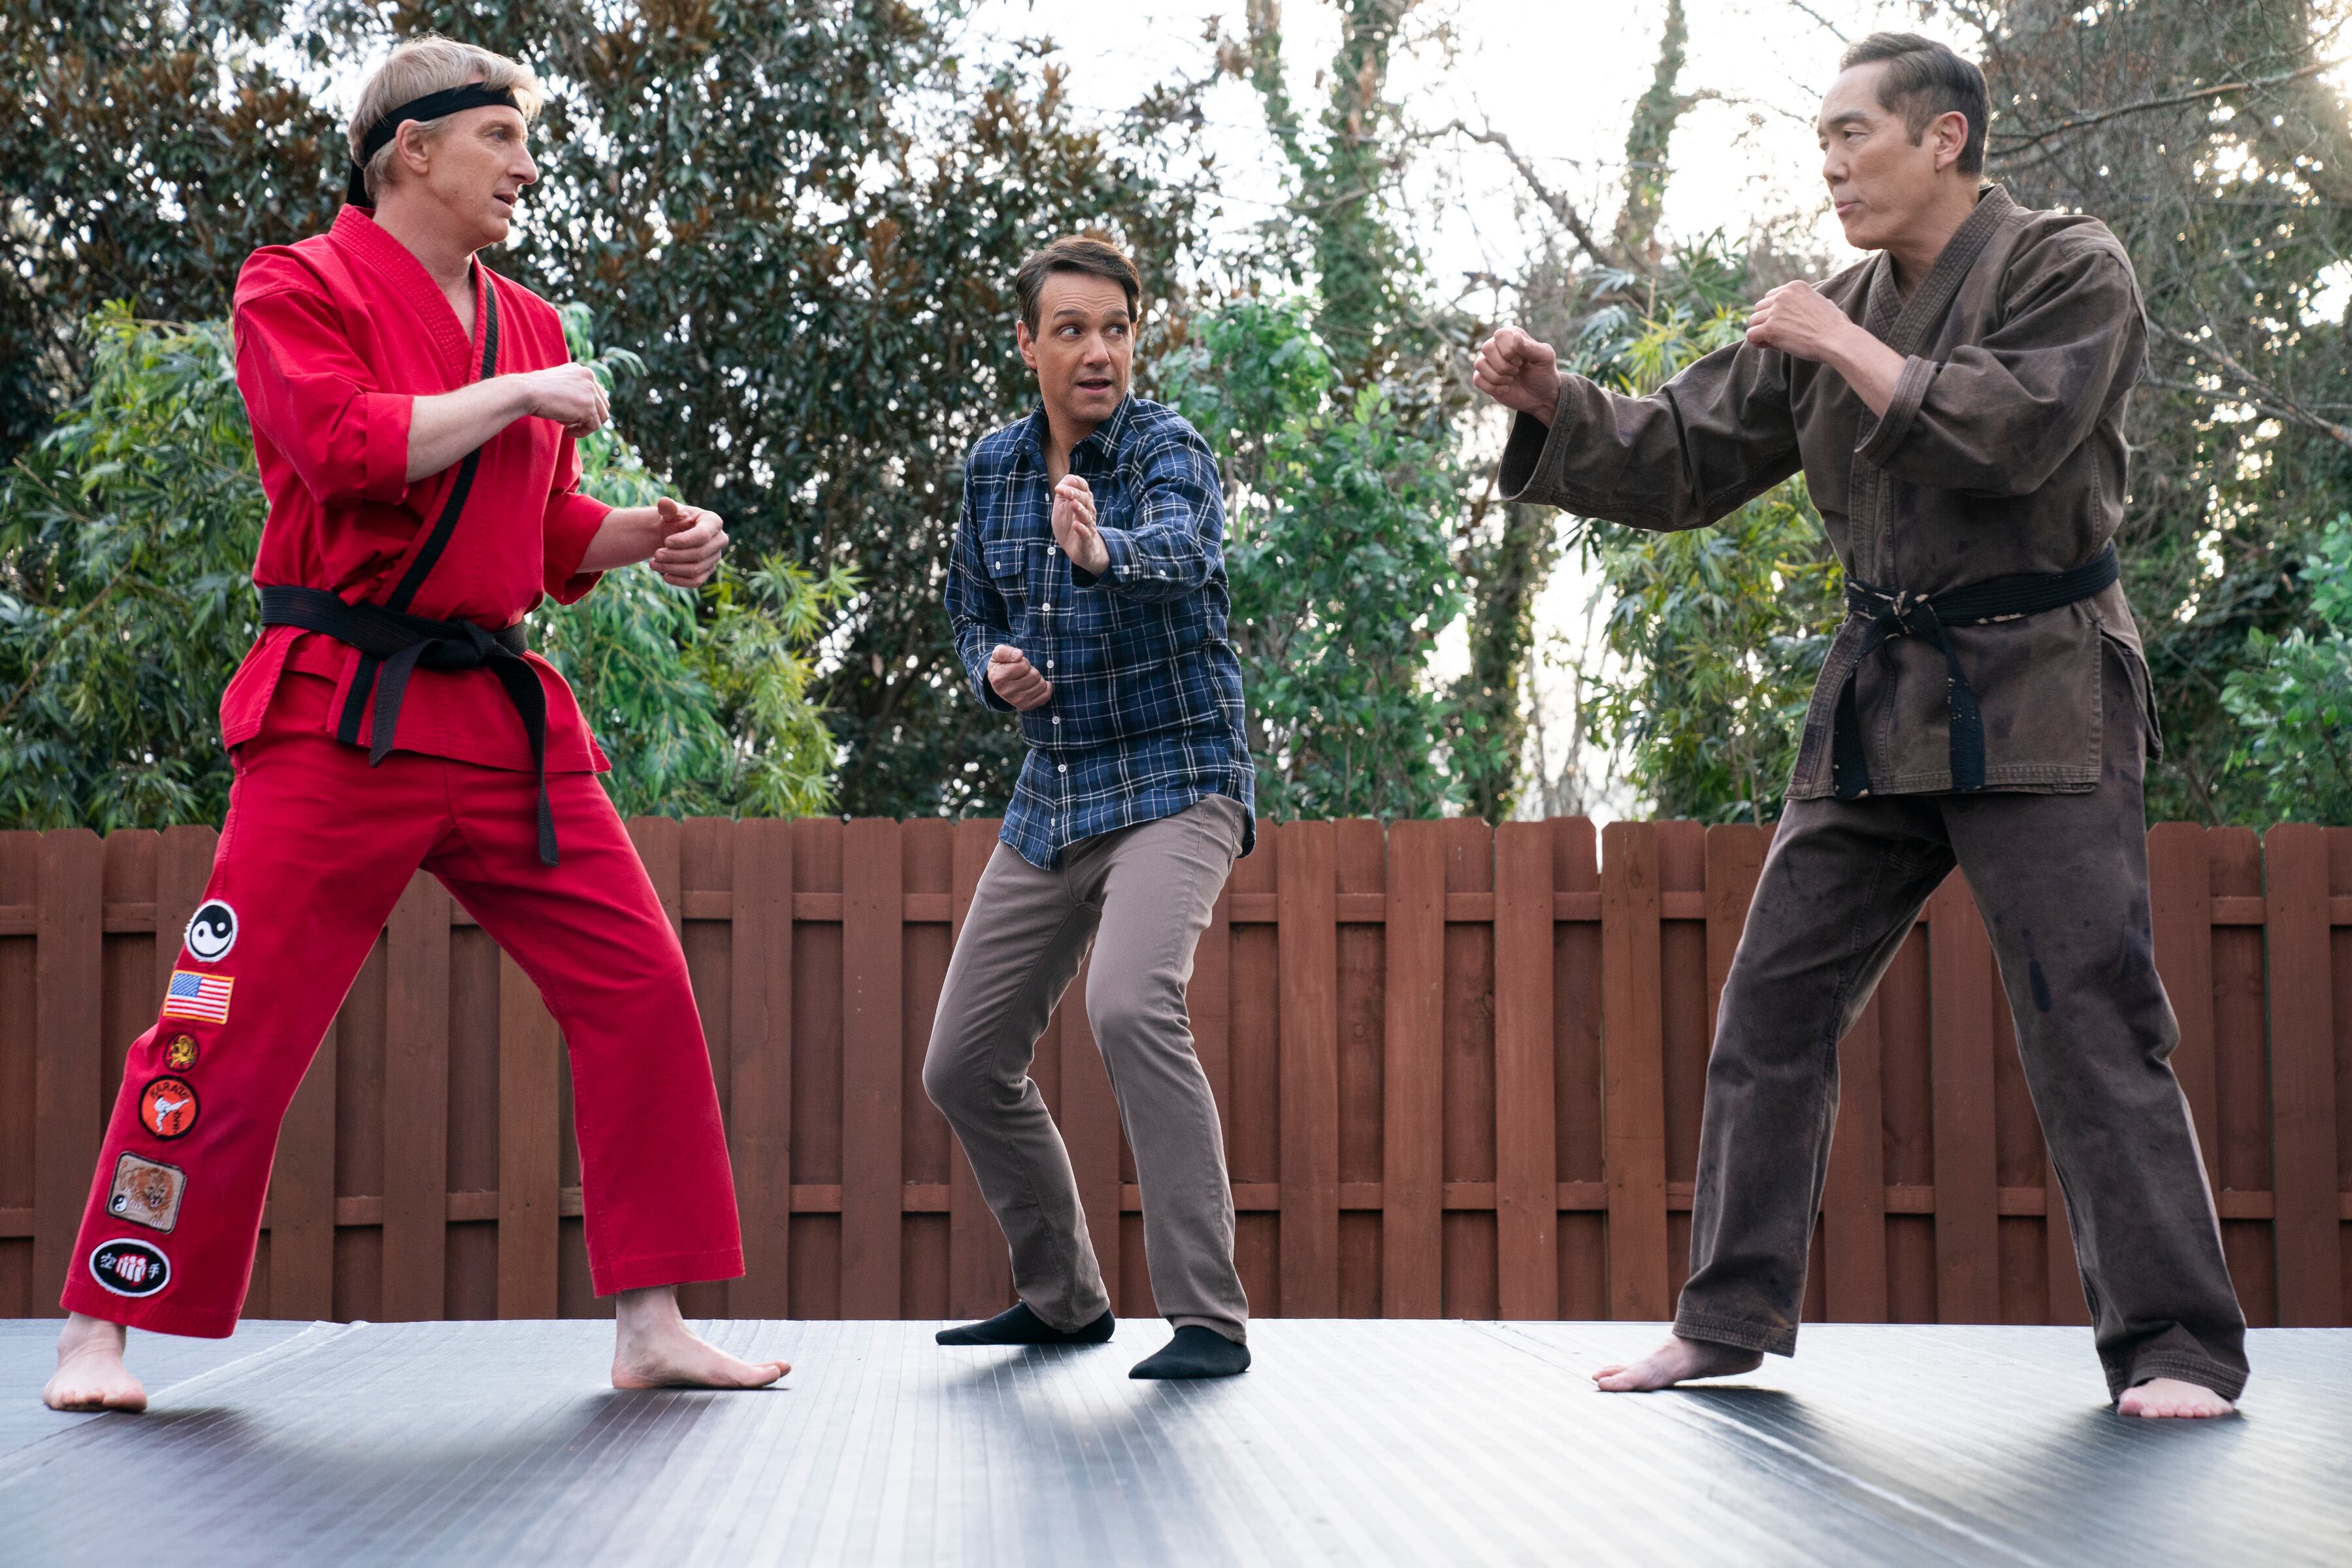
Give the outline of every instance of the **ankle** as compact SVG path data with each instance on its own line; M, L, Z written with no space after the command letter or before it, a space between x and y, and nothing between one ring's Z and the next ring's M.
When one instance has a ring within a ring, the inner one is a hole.
M61 1329L58 1349L60 1357L94 1352L110 1352L119 1358L126 1347L127 1332L123 1325L77 1311L69 1314Z

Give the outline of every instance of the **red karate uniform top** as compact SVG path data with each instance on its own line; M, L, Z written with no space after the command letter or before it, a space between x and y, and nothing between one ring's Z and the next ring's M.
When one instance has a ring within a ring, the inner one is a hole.
M570 359L560 317L544 300L475 262L475 333L470 342L447 300L418 259L362 209L344 206L329 234L255 252L241 272L233 306L238 384L248 411L268 511L254 573L256 583L325 589L350 602L383 602L425 541L458 467L411 482L405 479L413 398L451 392L478 378L483 365L484 289L498 290L497 374L560 366ZM578 565L610 508L581 493L575 443L559 424L529 416L512 422L483 447L469 495L445 551L407 608L410 614L501 629L517 623L548 593L570 604L598 580ZM499 768L529 769L532 763L525 727L501 684L487 671L417 668L408 684L397 727L397 749ZM220 707L224 742L231 748L255 736L285 671L320 675L337 682L323 726L330 733L346 701L361 654L324 635L280 625L265 628L226 689ZM547 695L546 768L552 773L606 769L567 684L550 664L530 655ZM374 723L372 702L358 738L367 745Z

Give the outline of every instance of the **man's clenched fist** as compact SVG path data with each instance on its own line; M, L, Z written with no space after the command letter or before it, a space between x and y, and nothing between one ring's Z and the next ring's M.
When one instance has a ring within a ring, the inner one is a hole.
M1053 685L1039 673L1018 648L1002 643L993 648L987 669L987 680L998 695L1018 710L1025 712L1042 705L1051 698Z
M672 586L695 588L710 579L730 541L719 513L685 506L666 496L656 503L656 523L662 533L661 542L650 558L651 566Z
M1477 389L1507 407L1529 415L1549 427L1557 409L1561 386L1555 351L1517 328L1506 326L1479 346L1474 364L1474 383Z

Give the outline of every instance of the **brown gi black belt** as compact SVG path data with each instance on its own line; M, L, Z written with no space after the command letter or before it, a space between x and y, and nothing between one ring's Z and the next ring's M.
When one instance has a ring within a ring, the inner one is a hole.
M2002 577L1931 595L1885 590L1849 578L1845 593L1848 611L1870 616L1861 644L1841 686L1836 706L1832 763L1834 794L1843 800L1868 795L1870 784L1856 709L1856 678L1861 663L1893 637L1915 635L1942 652L1947 665L1951 788L1963 792L1984 789L1986 763L1981 719L1976 697L1943 630L1948 626L1983 624L2032 615L2092 597L2119 579L2119 563L2112 542L2088 563L2063 573Z

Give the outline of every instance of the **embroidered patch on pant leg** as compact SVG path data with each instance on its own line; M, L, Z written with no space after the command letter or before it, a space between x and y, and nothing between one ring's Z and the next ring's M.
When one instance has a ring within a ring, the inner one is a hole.
M178 1210L185 1192L187 1178L183 1169L125 1152L118 1159L107 1211L117 1218L168 1234L175 1227Z

